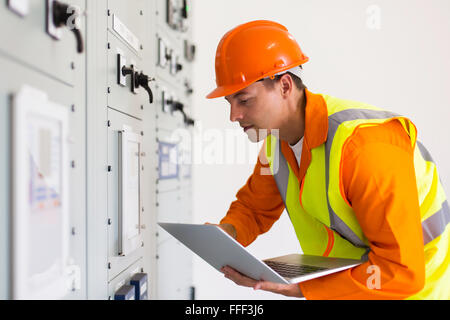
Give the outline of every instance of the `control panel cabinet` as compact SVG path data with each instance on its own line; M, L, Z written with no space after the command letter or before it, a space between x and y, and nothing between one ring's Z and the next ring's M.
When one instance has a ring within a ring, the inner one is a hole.
M192 115L192 63L195 59L195 45L192 38L191 21L192 3L186 0L94 0L5 0L0 5L0 65L2 72L0 89L0 299L192 299L192 253L158 227L157 222L192 222L191 148L195 120ZM184 272L172 272L181 267Z
M3 131L0 163L2 204L0 212L1 253L0 262L0 299L87 299L86 212L86 114L86 34L85 1L2 1L0 8L0 65L3 77L0 81L0 111Z

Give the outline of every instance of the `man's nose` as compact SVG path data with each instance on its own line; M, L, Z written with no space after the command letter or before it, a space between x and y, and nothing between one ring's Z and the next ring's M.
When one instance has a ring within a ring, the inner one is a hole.
M237 105L233 103L231 104L230 113L230 121L233 122L239 121L243 119L243 115L242 111Z

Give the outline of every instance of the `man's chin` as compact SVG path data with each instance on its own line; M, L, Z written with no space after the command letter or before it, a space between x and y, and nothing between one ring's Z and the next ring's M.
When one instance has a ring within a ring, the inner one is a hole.
M268 133L269 132L265 129L259 129L251 128L246 131L246 133L250 141L254 143L257 143L263 140L267 137Z

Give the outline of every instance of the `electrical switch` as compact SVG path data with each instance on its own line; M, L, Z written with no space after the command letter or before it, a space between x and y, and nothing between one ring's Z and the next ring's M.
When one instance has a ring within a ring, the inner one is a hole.
M153 94L151 89L149 86L149 82L155 80L155 78L151 78L147 75L142 72L138 73L139 72L135 72L134 81L134 87L136 88L143 87L147 92L149 96L149 101L151 105L153 102Z
M126 65L126 60L122 55L118 54L118 61L117 65L118 71L118 84L122 86L126 86L126 76L131 76L131 92L137 94L140 87L144 88L147 92L149 96L150 103L153 103L153 94L151 89L149 86L149 82L156 80L148 76L141 71L140 72L136 70L134 65L132 63L129 68Z
M84 44L82 35L80 30L78 26L79 22L78 22L80 14L76 8L76 7L54 0L47 0L47 33L55 39L58 40L61 38L61 27L65 26L74 33L77 43L77 53L83 53L84 49Z
M183 115L184 119L184 123L189 126L193 126L195 125L195 121L186 114L184 110L184 104L181 104L183 103L176 101L170 100L166 102L171 105L172 109L172 113L174 111L180 111Z

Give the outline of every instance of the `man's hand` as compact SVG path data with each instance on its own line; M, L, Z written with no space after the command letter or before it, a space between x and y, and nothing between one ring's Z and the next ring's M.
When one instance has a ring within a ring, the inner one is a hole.
M229 235L235 239L236 239L237 235L236 229L235 229L233 225L229 224L212 224L207 222L206 225L214 225L219 227L229 234Z
M252 279L243 275L229 266L226 266L220 269L224 274L226 278L230 279L238 285L246 287L251 287L255 290L263 290L268 291L274 293L292 297L297 297L299 298L304 297L298 284L283 284L275 283L267 281L260 281Z

